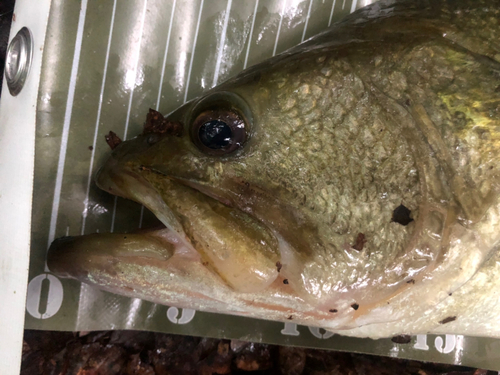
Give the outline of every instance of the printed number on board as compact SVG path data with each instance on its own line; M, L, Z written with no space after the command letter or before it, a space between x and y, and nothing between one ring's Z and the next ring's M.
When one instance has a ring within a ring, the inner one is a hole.
M335 334L332 332L330 332L318 327L308 327L309 330L311 334L317 338L322 339L327 339L333 336ZM284 327L281 331L282 336L283 335L294 336L298 336L301 334L300 333L297 328L297 324L295 323L286 322L285 324L284 322Z
M308 327L309 331L316 337L320 339L327 339L333 336L334 334L333 332L324 330L324 329L316 327Z
M175 324L186 324L192 321L195 315L196 311L197 310L190 309L184 308L186 309L181 309L182 311L179 319L178 317L179 313L179 309L175 307L170 307L167 311L167 317L169 321Z
M26 307L26 309L31 316L38 319L46 319L55 315L59 310L62 304L63 298L63 288L62 284L58 278L50 274L43 273L32 279L28 285Z
M464 337L461 335L452 335L446 334L444 341L441 336L437 336L434 341L434 345L437 351L441 353L446 354L450 353L454 350L463 347L463 341ZM420 350L429 350L429 346L427 344L427 335L417 335L417 339L414 348Z

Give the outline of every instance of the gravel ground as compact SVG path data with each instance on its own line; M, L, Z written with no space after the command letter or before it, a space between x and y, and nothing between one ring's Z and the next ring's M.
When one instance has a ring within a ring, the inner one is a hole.
M32 331L26 330L24 338L22 368L22 374L100 375L123 374L145 375L162 374L198 374L202 375L217 374L278 374L297 375L301 374L314 375L372 375L383 374L414 375L492 375L498 372L454 366L348 353L251 343L233 340L225 340L135 331L64 332Z

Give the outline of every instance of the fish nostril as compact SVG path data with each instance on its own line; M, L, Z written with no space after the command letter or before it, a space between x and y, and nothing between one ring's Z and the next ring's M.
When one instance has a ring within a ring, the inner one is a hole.
M405 226L407 225L414 220L410 217L411 211L411 210L406 207L402 204L400 205L394 209L391 221Z

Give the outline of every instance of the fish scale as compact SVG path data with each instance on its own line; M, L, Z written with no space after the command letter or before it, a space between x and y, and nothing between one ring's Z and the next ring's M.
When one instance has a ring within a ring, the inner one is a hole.
M325 221L319 228L319 235L328 246L323 252L317 248L318 256L305 260L311 264L302 275L311 282L341 285L338 289L344 289L362 279L369 279L370 275L390 266L401 253L411 233L395 223L391 223L392 210L402 202L416 210L420 198L410 193L419 190L417 176L408 179L409 172L416 170L405 141L394 124L390 137L386 131L379 135L373 135L374 143L363 144L362 124L378 123L389 123L381 110L366 91L362 82L348 62L314 56L300 63L300 71L292 75L279 69L261 78L267 95L266 100L274 104L272 113L280 113L281 127L270 129L262 142L261 151L254 159L266 160L264 164L248 159L245 165L245 174L270 177L278 187L287 184L286 199L294 206L302 206L302 212L314 221ZM343 263L345 247L353 242L358 232L364 232L368 239L368 251L381 254L382 264L359 265L360 271L344 274L339 265ZM343 103L345 115L336 119L335 106L322 107L321 119L328 118L333 121L328 130L324 121L322 126L316 126L314 117L308 116L316 105L317 97L328 103ZM383 203L366 208L363 197L366 189L365 180L373 181L379 197L387 192L391 192L387 199L382 199ZM317 65L317 61L332 67L333 72L324 86L307 84L324 69L324 65ZM365 157L365 150L376 150L367 156L374 167L363 176L361 172ZM337 202L335 211L325 220L318 219L328 213L327 202ZM326 198L316 199L320 191L331 184L336 186L335 191L326 189ZM295 118L301 117L301 126L295 130ZM392 283L403 277L399 275L390 278L387 282ZM370 245L372 241L381 247L371 249ZM327 130L331 137L324 138L323 130ZM315 150L317 144L321 144L321 153ZM298 68L289 63L288 69L293 70ZM313 90L322 92L313 96ZM254 165L255 170L250 169L249 165ZM305 205L301 204L305 196ZM288 130L288 123L293 131ZM265 184L257 180L257 184Z

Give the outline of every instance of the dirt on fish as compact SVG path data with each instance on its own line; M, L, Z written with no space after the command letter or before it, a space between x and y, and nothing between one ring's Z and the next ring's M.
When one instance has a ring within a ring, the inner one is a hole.
M455 316L451 316L449 317L448 317L440 321L439 320L439 324L445 324L456 320L458 318Z
M281 268L282 270L282 266L281 262L277 261L279 262L276 262L277 272L280 272Z
M163 115L159 112L150 108L148 113L146 119L144 126L143 134L153 133L180 136L182 136L183 132L183 125L179 122L165 119Z
M358 251L362 251L367 241L365 236L363 233L359 233L354 244L353 246L352 244L352 248Z
M108 145L110 146L111 150L114 150L122 141L117 135L117 134L112 131L108 131L110 132L105 136L105 139Z
M391 339L392 342L399 344L407 344L411 342L412 337L409 335L399 335L392 338Z
M394 208L392 219L391 221L395 222L404 226L408 225L408 224L414 220L410 217L411 211L411 210L406 207L402 204L395 209Z

